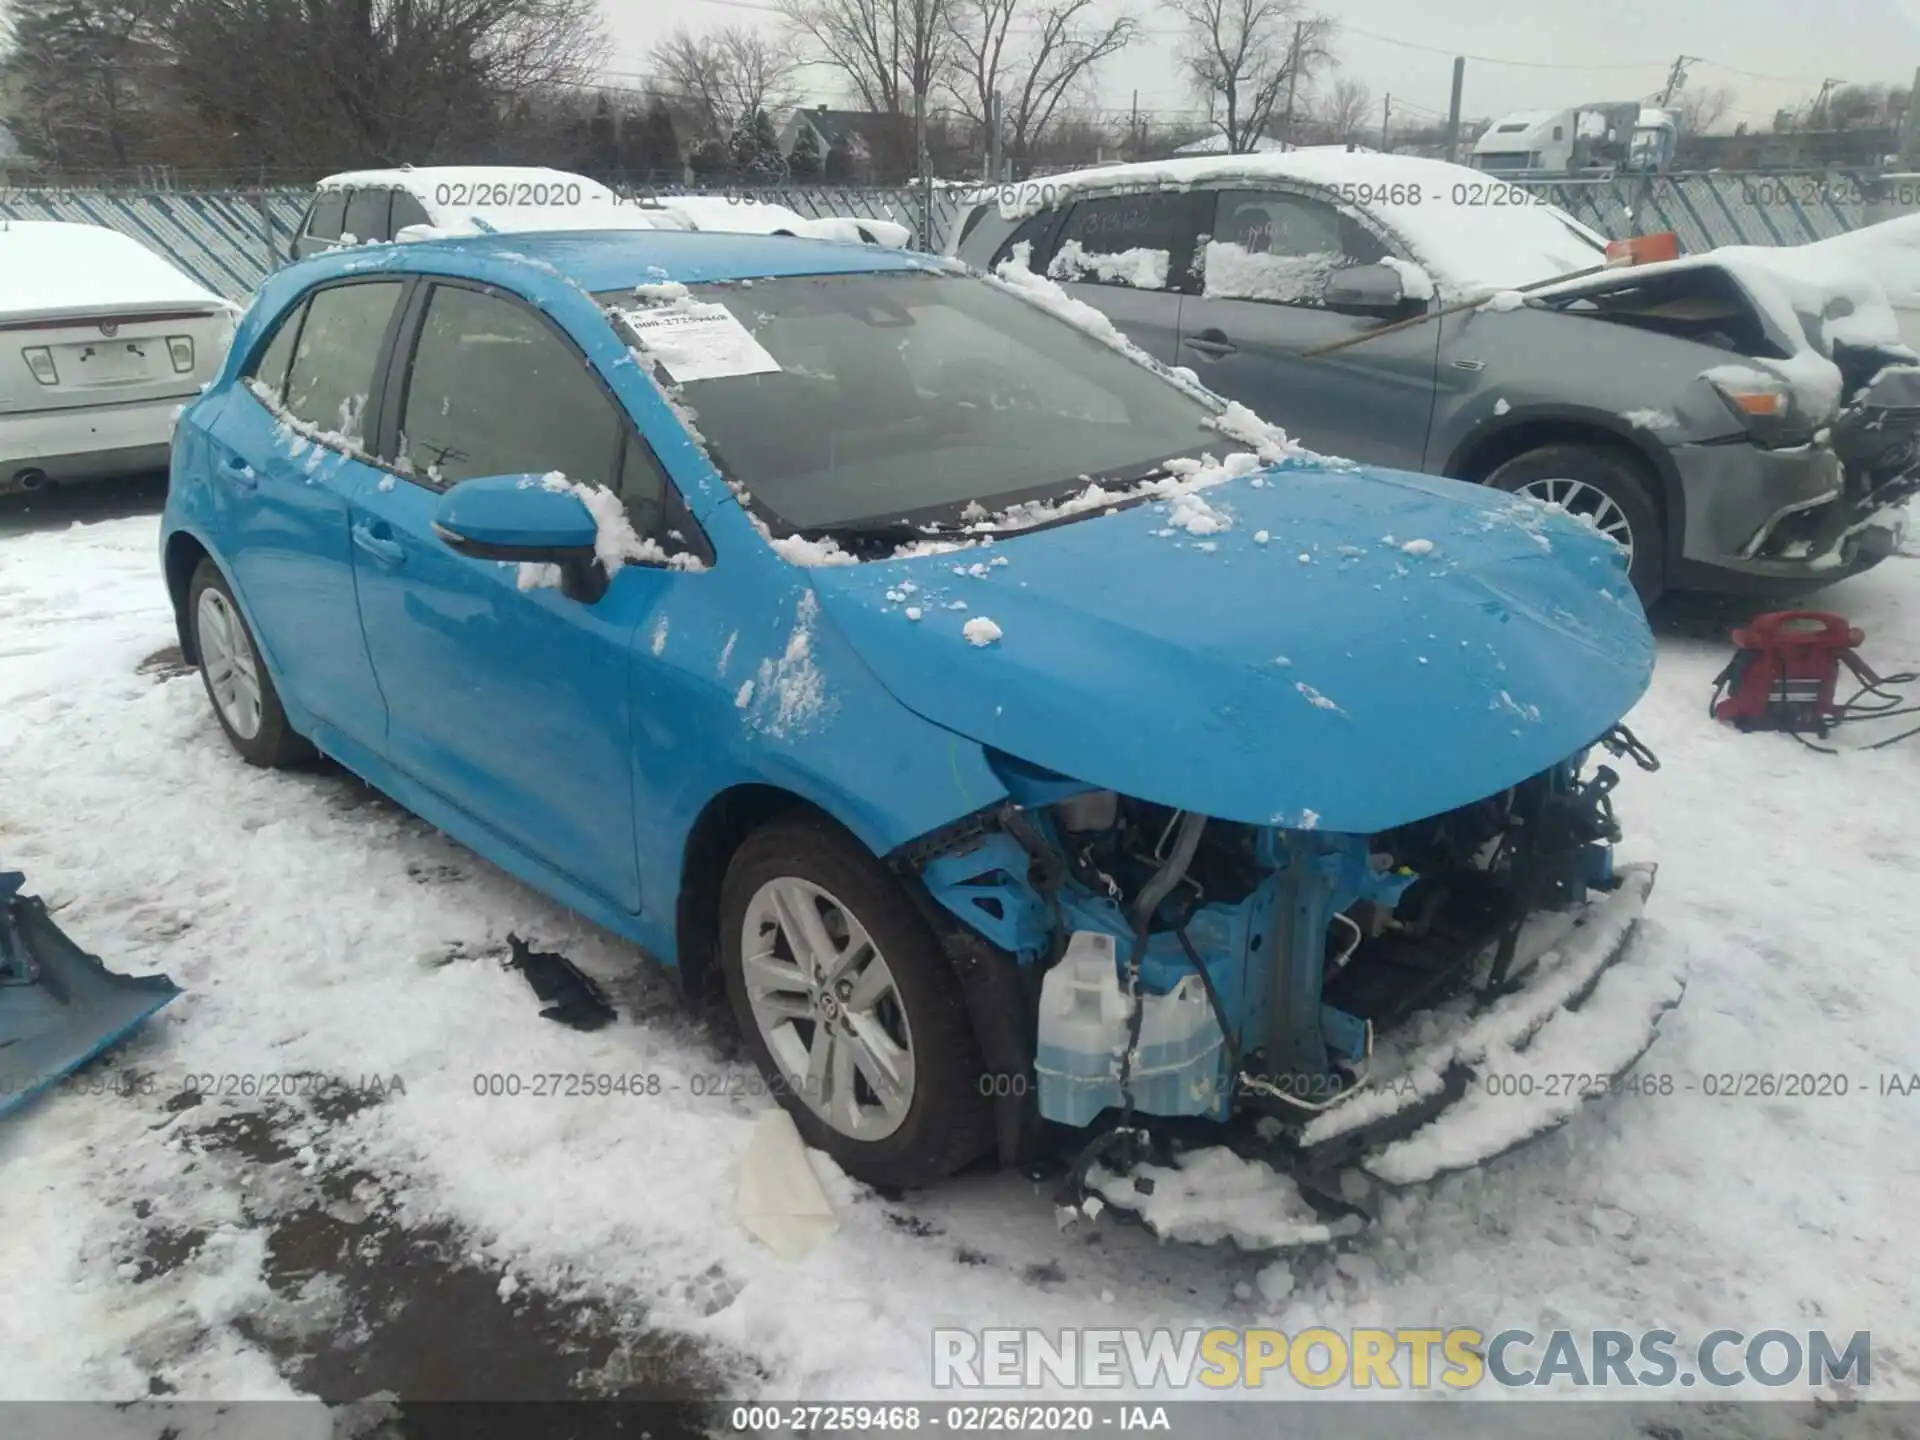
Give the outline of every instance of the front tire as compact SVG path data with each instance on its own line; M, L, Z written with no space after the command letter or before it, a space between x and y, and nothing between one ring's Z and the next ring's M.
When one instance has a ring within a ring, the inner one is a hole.
M1595 527L1628 550L1630 557L1629 576L1645 608L1651 606L1664 591L1665 532L1645 468L1628 456L1603 447L1574 444L1552 444L1527 451L1500 465L1484 479L1487 486L1562 506L1571 513L1591 520Z
M283 768L311 758L312 746L292 729L241 610L223 574L211 559L202 559L191 578L186 609L200 672L214 715L235 750L250 764L265 768Z
M917 1186L940 1180L978 1157L990 1145L989 1106L982 1092L982 1061L959 983L937 938L893 875L842 830L819 817L801 816L774 821L747 838L728 867L721 894L721 960L729 1001L750 1055L809 1143L831 1155L850 1175L878 1186Z

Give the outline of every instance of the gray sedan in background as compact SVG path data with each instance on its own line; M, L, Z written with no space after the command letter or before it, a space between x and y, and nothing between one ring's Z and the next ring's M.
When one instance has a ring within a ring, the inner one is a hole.
M1099 309L1148 353L1285 427L1310 449L1373 464L1441 474L1518 492L1584 516L1630 551L1632 580L1646 602L1668 588L1788 594L1811 590L1874 565L1899 543L1906 499L1920 484L1920 372L1871 282L1799 262L1797 251L1721 250L1660 264L1608 267L1605 238L1510 183L1442 162L1333 149L1114 166L979 191L957 217L946 249L979 269L1022 264Z

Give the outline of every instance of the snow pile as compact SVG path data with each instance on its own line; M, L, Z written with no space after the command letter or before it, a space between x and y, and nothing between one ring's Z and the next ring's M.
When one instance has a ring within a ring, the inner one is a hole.
M1527 298L1521 291L1509 290L1496 291L1477 307L1478 311L1492 313L1504 313L1524 308Z
M782 655L762 661L753 680L742 686L736 697L737 708L748 711L748 723L756 730L781 739L808 726L828 710L830 702L825 681L812 656L813 634L818 615L818 597L808 588L799 596L794 624Z
M548 491L574 494L586 507L596 523L596 557L611 578L627 563L642 563L686 571L703 571L706 567L698 557L685 552L670 553L653 538L640 536L633 528L625 504L618 495L604 486L574 482L558 471L542 476L541 485Z
M1397 272L1401 277L1404 296L1410 300L1426 301L1434 298L1436 293L1434 282L1423 266L1390 255L1383 258L1380 263Z
M1342 1231L1320 1219L1291 1180L1264 1163L1239 1156L1223 1145L1183 1153L1176 1168L1143 1163L1123 1177L1097 1164L1089 1170L1087 1186L1110 1203L1138 1215L1155 1233L1167 1240L1201 1244L1229 1241L1242 1249L1259 1250L1293 1247L1329 1241Z
M1287 303L1319 301L1333 272L1343 264L1342 257L1329 253L1302 256L1252 251L1240 244L1213 240L1204 249L1204 296L1211 298L1226 298Z
M985 647L993 644L1002 638L1003 632L1000 626L988 617L980 616L969 619L962 628L963 634L968 643L976 647Z
M1049 265L1048 276L1057 280L1076 281L1092 277L1101 282L1151 290L1166 289L1170 259L1168 251L1140 248L1112 253L1086 251L1077 238L1062 243Z

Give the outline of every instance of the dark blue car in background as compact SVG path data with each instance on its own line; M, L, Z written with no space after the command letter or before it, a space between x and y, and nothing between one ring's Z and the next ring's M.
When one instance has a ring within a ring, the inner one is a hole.
M724 984L754 1059L811 1141L871 1182L925 1183L987 1154L1008 1161L1111 1117L1232 1122L1257 1112L1344 1142L1357 1166L1446 1117L1431 1103L1389 1135L1367 1077L1377 1038L1474 979L1487 952L1537 910L1606 905L1624 936L1651 874L1612 864L1611 770L1582 767L1648 685L1654 649L1618 546L1572 517L1461 483L1325 461L1136 352L1043 280L993 280L925 255L801 240L635 232L497 236L340 251L290 266L263 287L216 382L180 418L161 547L182 637L230 743L249 763L280 767L323 752L488 858L700 984Z

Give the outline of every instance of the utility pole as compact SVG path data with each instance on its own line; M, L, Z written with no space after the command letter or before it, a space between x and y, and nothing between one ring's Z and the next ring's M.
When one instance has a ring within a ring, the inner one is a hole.
M998 182L1002 177L1002 115L1000 94L993 92L988 99L987 125L988 131L988 147L986 177L989 182Z
M1289 53L1289 65L1287 98L1281 138L1283 145L1291 145L1295 98L1300 60L1300 50L1305 22L1296 22Z
M1815 128L1816 122L1824 123L1828 98L1832 91L1846 82L1840 79L1828 78L1823 81L1809 116L1809 129Z
M1701 57L1695 57L1682 54L1676 58L1670 70L1658 103L1661 108L1668 107L1674 96L1684 85L1686 77L1686 67L1692 63L1698 63Z
M1137 161L1140 157L1140 152L1142 148L1139 124L1138 99L1138 92L1137 88L1132 91L1132 98L1128 134L1128 160Z
M935 251L938 243L933 233L934 222L932 180L927 143L926 120L926 93L916 85L914 97L914 115L918 172L922 194L922 212L921 249L931 252Z
M1383 153L1387 151L1391 111L1391 97L1390 92L1384 96L1383 105L1383 116L1380 148Z
M1456 57L1453 62L1450 104L1445 136L1445 157L1448 163L1456 163L1459 134L1465 62L1465 57Z

